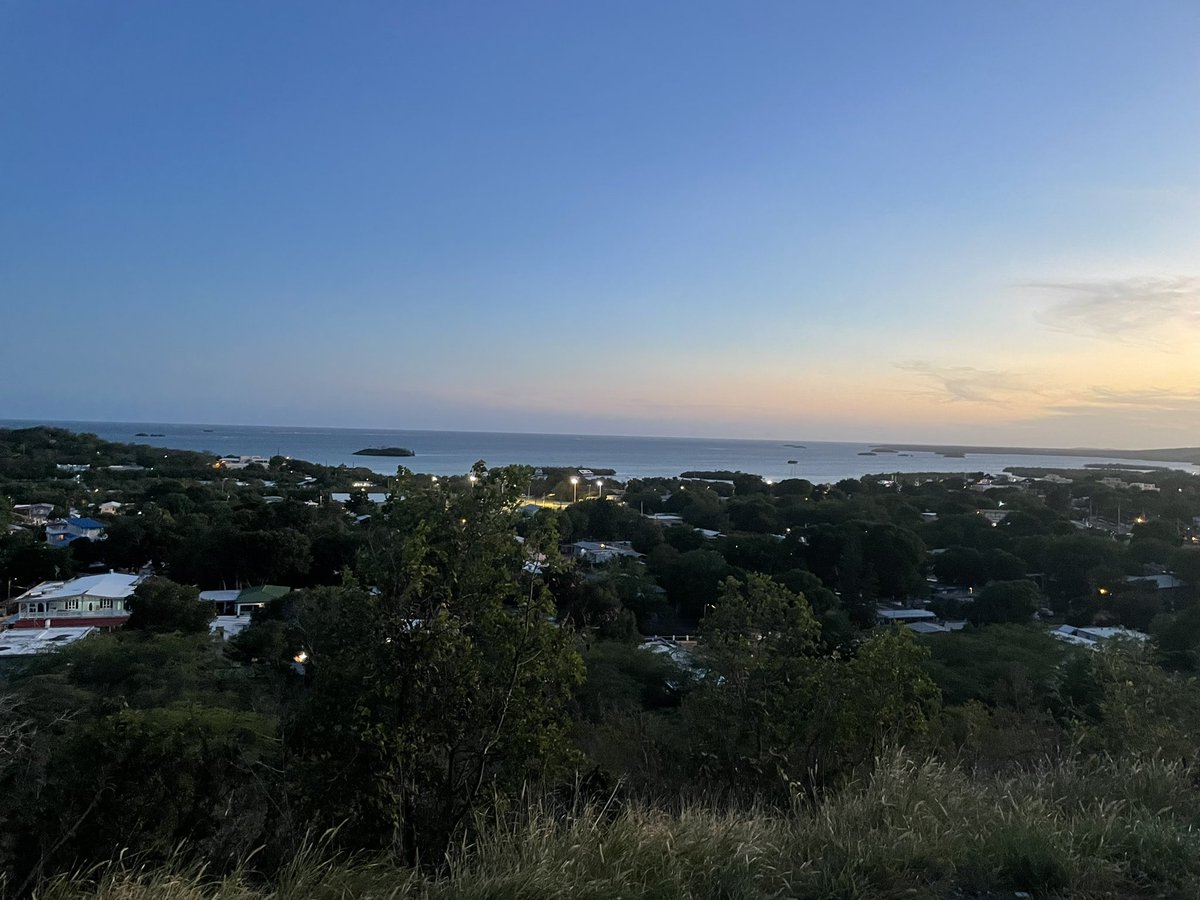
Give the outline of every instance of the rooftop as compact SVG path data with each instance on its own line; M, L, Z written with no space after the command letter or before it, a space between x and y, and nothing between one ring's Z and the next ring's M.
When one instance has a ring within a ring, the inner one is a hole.
M84 596L105 599L123 599L131 594L142 576L117 573L105 574L79 577L68 581L57 581L43 582L16 598L18 600L42 600L71 599Z
M94 627L52 627L38 630L24 628L0 632L0 658L28 656L57 649L79 640L96 630Z

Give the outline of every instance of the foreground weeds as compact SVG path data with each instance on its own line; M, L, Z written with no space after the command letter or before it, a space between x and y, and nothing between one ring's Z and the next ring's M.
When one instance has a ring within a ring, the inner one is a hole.
M897 757L880 761L871 774L815 804L797 801L792 808L724 810L693 806L674 811L633 804L615 811L594 805L564 813L543 805L481 824L477 839L454 849L443 874L423 876L385 862L331 857L316 850L302 854L268 881L247 870L219 878L183 864L167 870L117 866L47 881L37 893L47 900L340 900L344 898L423 900L566 897L579 898L853 898L933 898L1010 897L1019 890L1037 897L1200 897L1200 772L1186 764L1155 758L1136 761L1097 760L1036 766L1011 777L975 780L963 770L935 762L918 763Z

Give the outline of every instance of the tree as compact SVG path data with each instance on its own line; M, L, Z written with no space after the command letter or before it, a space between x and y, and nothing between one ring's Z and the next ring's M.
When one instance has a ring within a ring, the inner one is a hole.
M734 497L728 503L726 510L732 530L745 532L767 534L778 532L781 528L776 510L770 501L762 494L754 494L747 497Z
M612 579L592 579L577 579L570 587L564 610L566 620L579 630L592 632L603 639L631 640L636 634L636 621L633 613L625 609L620 595Z
M440 858L452 837L468 826L484 797L512 794L571 758L565 735L565 707L583 671L569 632L552 624L554 606L541 578L522 571L526 560L536 558L553 568L558 536L551 527L526 533L524 545L514 540L519 496L531 475L524 466L486 470L480 462L473 487L442 487L401 470L392 500L374 517L357 566L359 579L377 589L370 593L352 586L311 590L298 606L295 625L296 649L304 653L308 694L287 738L297 757L296 777L310 813L329 826L346 823L341 834L357 847L388 847L407 860Z
M699 687L685 700L684 709L698 757L700 773L738 791L791 791L812 786L814 779L832 778L875 753L886 741L903 739L923 732L939 701L938 691L922 668L925 652L906 631L896 629L875 633L849 658L826 652L820 642L820 628L806 600L767 578L753 573L743 581L727 578L717 603L705 618L699 659L705 671Z
M153 577L139 583L127 601L127 607L131 613L126 626L131 629L153 632L170 632L199 633L206 632L215 615L213 604L201 601L197 588L177 584L165 578Z
M969 620L977 624L1011 622L1015 623L1028 622L1039 607L1041 595L1036 583L1026 580L992 582L976 593L974 603L969 607L968 616Z
M943 693L948 704L958 705L974 701L993 707L1004 706L1023 711L1043 705L1052 694L1059 667L1068 648L1042 629L1028 625L999 624L985 628L969 628L954 634L932 635L924 642L932 654L925 667Z
M681 617L691 622L698 622L703 615L706 608L716 600L724 579L732 573L724 557L714 550L698 549L671 556L660 556L657 552L651 556L652 564L663 566L656 572L670 600Z
M849 649L857 638L858 632L837 595L826 587L813 573L800 569L793 569L776 576L775 580L794 593L803 596L810 606L821 627L821 641L827 649Z
M749 790L785 786L803 777L803 768L809 761L802 748L812 746L809 713L819 705L824 681L821 662L815 657L820 629L806 601L762 575L750 575L743 583L729 577L724 583L718 601L704 618L701 660L706 672L701 686L689 701L688 710L692 714L703 774Z

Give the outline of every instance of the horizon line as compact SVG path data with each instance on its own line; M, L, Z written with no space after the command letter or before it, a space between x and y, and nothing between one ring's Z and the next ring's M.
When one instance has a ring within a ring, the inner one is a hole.
M508 431L435 428L401 428L373 426L314 425L282 424L115 420L99 419L19 419L0 419L0 427L16 423L25 427L73 425L150 425L273 429L290 428L317 431L373 431L511 435L528 436L579 437L705 441L749 441L771 443L799 442L862 445L877 448L912 449L952 449L1007 452L1026 450L1055 451L1112 451L1128 453L1196 450L1200 447L1143 447L1055 446L940 443L920 443L908 441L872 441L755 437L721 437L698 435L674 435L633 434L551 431Z

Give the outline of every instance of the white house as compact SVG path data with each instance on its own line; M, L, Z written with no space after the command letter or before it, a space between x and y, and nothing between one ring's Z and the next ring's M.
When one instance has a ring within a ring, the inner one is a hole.
M60 581L43 582L16 598L18 610L14 628L53 628L63 626L90 626L102 628L118 627L128 619L127 600L143 576L116 573L85 576L64 582Z
M48 503L33 503L31 504L17 504L12 507L13 513L25 524L38 526L45 525L49 520L55 505Z
M917 622L935 622L938 617L934 612L924 609L897 609L879 608L877 612L877 618L881 624L901 623L906 624Z
M1103 642L1117 638L1127 639L1142 642L1149 640L1149 636L1144 633L1119 627L1082 627L1063 625L1050 632L1053 637L1063 642L1092 649L1096 649Z
M251 624L253 614L262 609L272 600L287 595L292 590L286 586L263 585L239 589L204 590L199 593L199 600L213 604L216 615L210 626L210 631L226 640L238 634Z
M123 505L123 504L118 501L107 501L100 504L98 508L100 513L106 515L118 515Z
M672 513L652 513L645 516L665 527L675 525L684 525L684 520L680 515Z
M1160 574L1126 576L1124 580L1129 583L1140 583L1154 586L1157 590L1171 590L1185 587L1186 583L1175 575L1171 573L1158 573Z
M570 556L595 564L603 564L619 557L640 558L644 555L634 550L629 542L623 541L606 542L578 541L569 545Z
M218 468L234 470L243 469L256 464L265 467L269 466L269 459L261 456L247 455L225 455L218 459L214 467Z
M9 629L0 633L0 659L29 656L55 650L75 642L97 631L96 627L83 626L79 627L56 627L40 629L31 628Z

